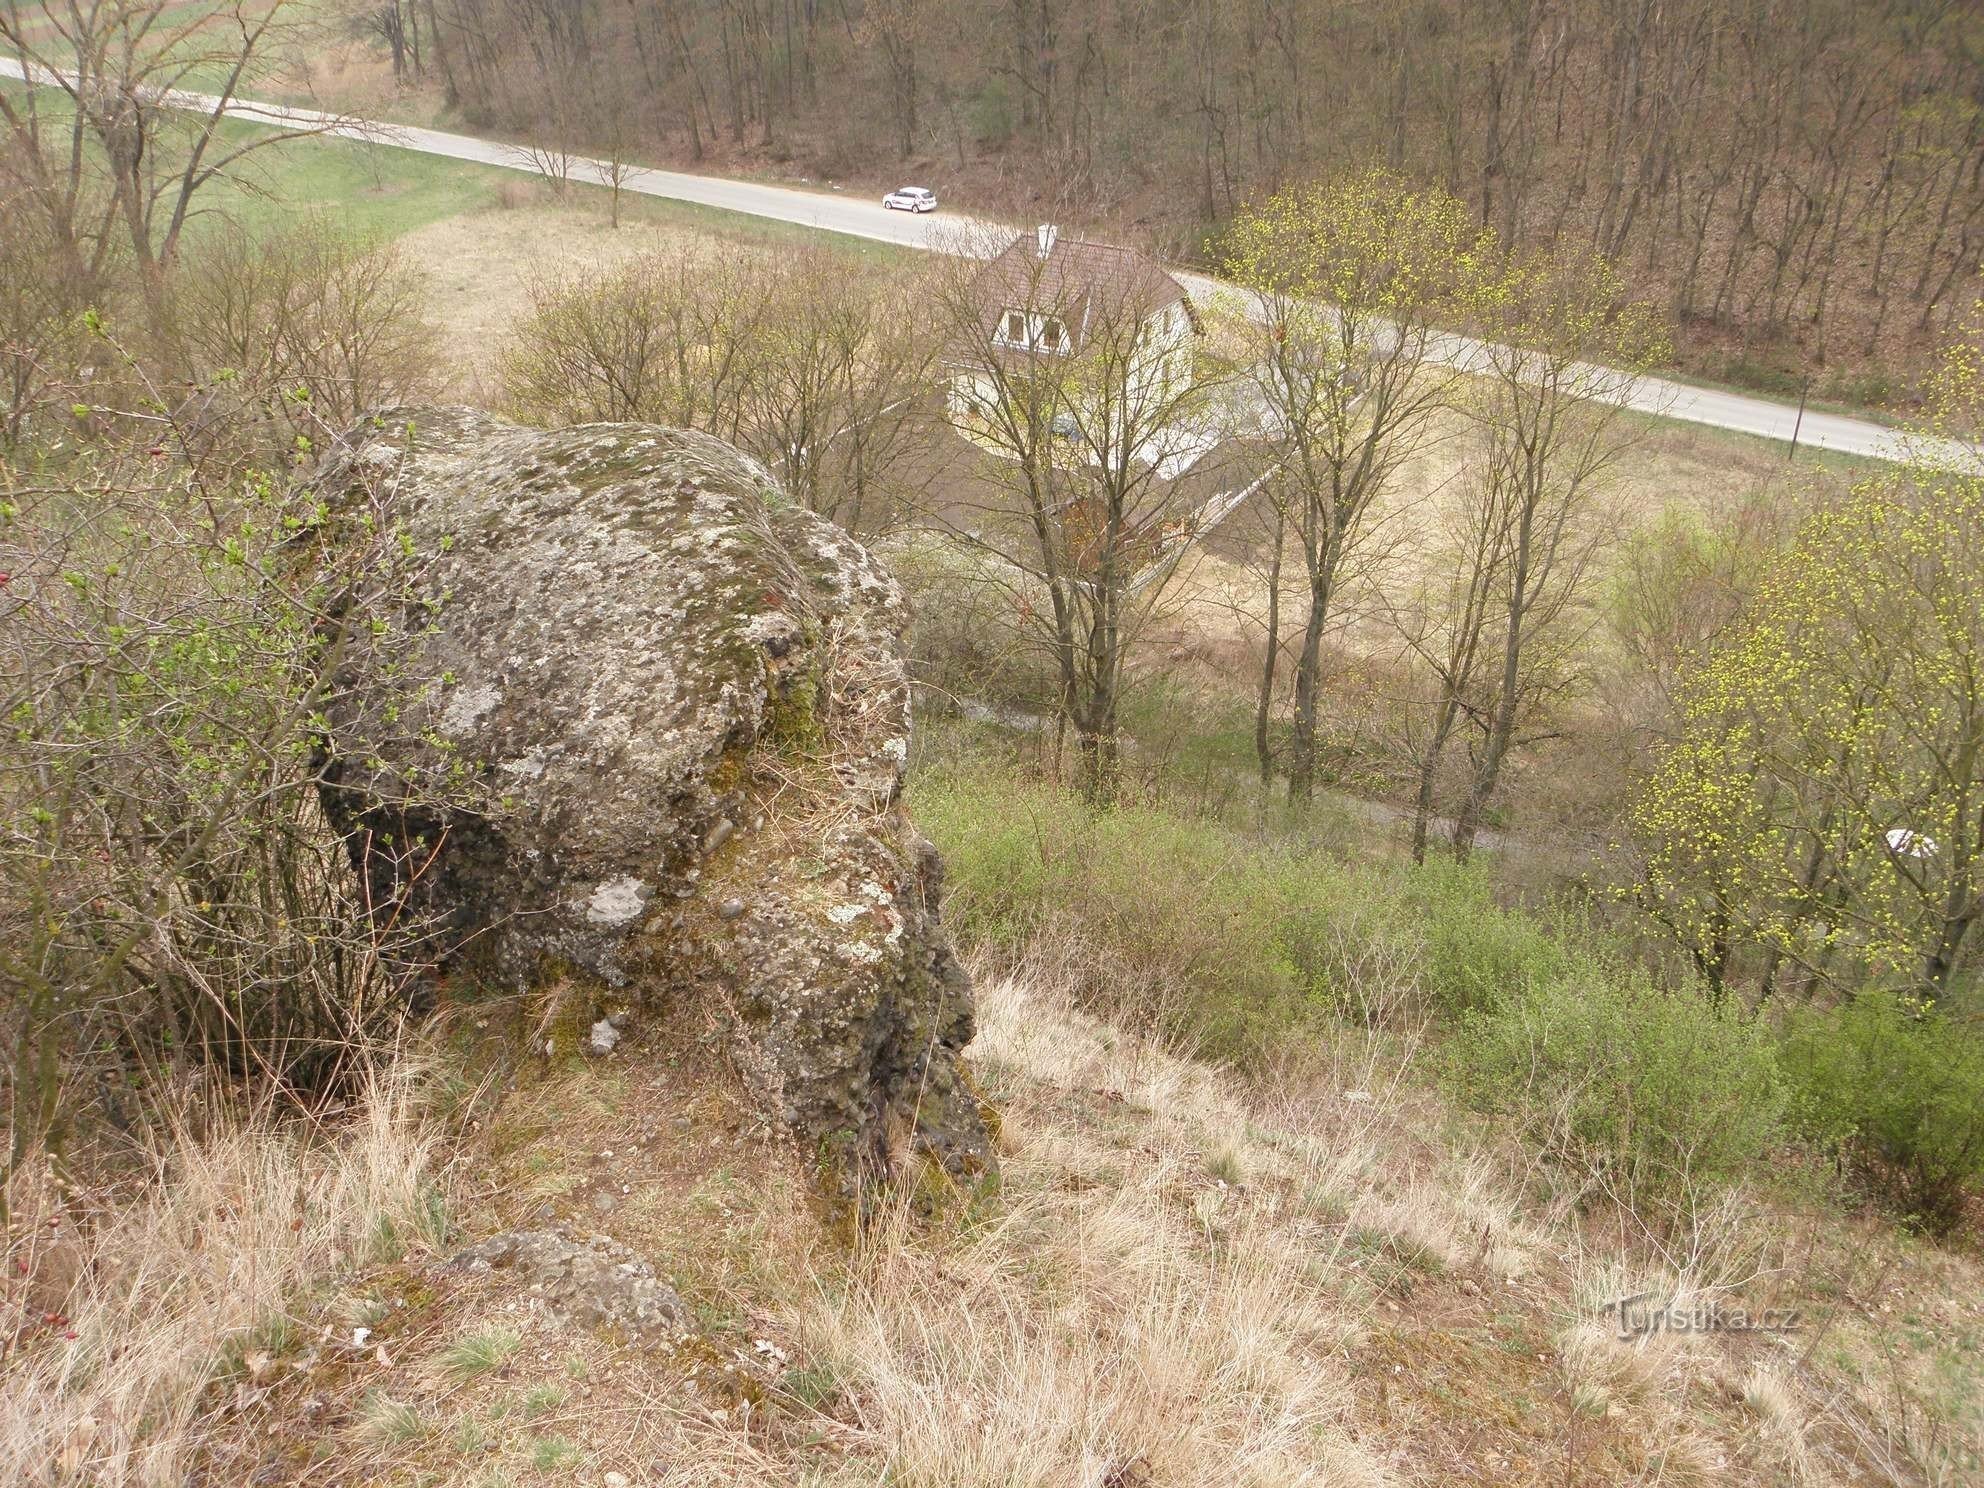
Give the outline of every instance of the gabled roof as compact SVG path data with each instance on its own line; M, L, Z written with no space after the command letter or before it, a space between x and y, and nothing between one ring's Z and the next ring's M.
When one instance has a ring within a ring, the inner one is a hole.
M1079 350L1086 331L1101 323L1128 314L1141 321L1181 301L1191 315L1190 301L1183 286L1154 260L1134 248L1070 238L1049 227L1023 234L981 269L972 286L983 331L989 338L996 333L1000 318L1009 308L1060 316ZM1049 247L1041 253L1043 235Z

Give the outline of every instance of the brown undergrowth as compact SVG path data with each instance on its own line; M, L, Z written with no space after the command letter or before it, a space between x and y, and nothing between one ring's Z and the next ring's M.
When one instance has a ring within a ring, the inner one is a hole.
M343 1129L304 1140L255 1122L162 1153L147 1197L76 1230L78 1284L61 1318L14 1340L0 1442L9 1481L70 1483L553 1484L1037 1485L1960 1483L1976 1470L1979 1266L1879 1226L1728 1194L1657 1230L1622 1209L1553 1200L1547 1176L1455 1119L1414 1077L1415 1041L1394 1031L1349 1030L1246 1083L1070 1009L1052 987L985 976L974 1069L1001 1114L1001 1190L889 1203L851 1250L820 1219L800 1164L768 1132L727 1063L719 1030L688 1010L652 1017L608 1059L531 1055L467 1101L414 1100L410 1080L384 1081ZM679 1346L643 1346L550 1322L523 1284L446 1267L455 1247L501 1229L554 1223L607 1234L647 1256L691 1304L694 1334ZM1623 1340L1608 1301L1642 1291L1679 1308L1797 1306L1800 1326L1784 1334L1656 1332Z

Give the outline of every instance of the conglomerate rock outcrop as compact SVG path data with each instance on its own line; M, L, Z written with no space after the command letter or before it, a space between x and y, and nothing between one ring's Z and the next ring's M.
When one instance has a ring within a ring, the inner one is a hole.
M890 575L847 533L790 502L762 466L709 435L645 426L595 424L546 433L467 409L398 409L372 416L329 449L313 479L338 531L363 533L382 561L360 567L342 603L359 639L340 660L323 712L324 799L381 911L428 917L460 956L513 980L575 975L619 1001L695 1000L730 1030L742 1066L781 1122L847 1184L920 1153L961 1174L990 1162L984 1122L958 1057L973 1033L972 991L940 923L941 864L901 805L910 726L902 595ZM478 787L486 806L462 808L446 783Z

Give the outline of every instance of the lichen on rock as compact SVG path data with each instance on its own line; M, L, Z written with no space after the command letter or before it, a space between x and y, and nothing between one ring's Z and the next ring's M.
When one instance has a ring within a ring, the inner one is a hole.
M639 1257L602 1234L581 1239L564 1229L508 1231L468 1248L451 1261L452 1268L474 1276L499 1271L512 1273L522 1283L533 1305L541 1306L554 1320L586 1327L619 1328L637 1336L684 1337L690 1329L688 1309L678 1294Z
M958 1057L973 1032L971 989L940 924L941 864L900 803L910 724L901 591L869 553L836 527L786 501L764 469L717 439L691 432L620 424L540 432L466 409L400 409L374 416L334 444L314 480L343 527L401 558L346 600L399 645L355 647L343 663L325 710L323 796L382 912L422 913L445 925L455 954L525 983L553 964L641 1001L692 1000L722 1014L755 1086L806 1150L830 1155L835 1183L848 1187L921 1154L962 1175L991 1162L984 1123ZM467 765L501 808L478 813L436 806L420 782ZM358 851L359 842L438 843L433 857Z

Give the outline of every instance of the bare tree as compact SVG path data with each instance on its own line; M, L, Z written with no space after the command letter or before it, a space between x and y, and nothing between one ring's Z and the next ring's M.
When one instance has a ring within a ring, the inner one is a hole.
M1523 725L1562 685L1575 645L1564 629L1585 597L1593 558L1611 533L1600 501L1605 477L1645 431L1645 420L1622 406L1641 372L1663 353L1659 322L1644 306L1623 302L1623 286L1609 264L1595 256L1522 257L1512 264L1486 307L1485 333L1473 363L1479 453L1474 472L1474 539L1487 550L1478 561L1493 596L1480 615L1497 653L1476 698L1443 687L1443 707L1463 708L1475 729L1470 786L1456 817L1452 842L1457 855L1466 857Z
M1045 227L982 268L970 257L952 257L935 282L932 317L951 357L950 409L959 429L986 451L990 497L970 504L970 524L954 523L970 541L998 552L1016 574L1016 604L1048 653L1059 686L1058 713L1076 732L1082 791L1098 805L1114 799L1119 773L1119 716L1128 659L1161 601L1180 548L1170 539L1185 518L1173 489L1172 458L1182 443L1201 436L1215 385L1193 362L1191 309L1173 281L1135 254L1105 267L1082 262L1091 245L1065 245Z
M915 148L919 119L918 111L920 82L917 62L934 21L927 0L872 0L863 8L858 34L864 42L877 48L885 61L896 151L906 159Z
M623 192L641 168L634 162L644 140L636 100L621 74L614 73L586 91L583 106L585 141L594 156L584 170L608 189L610 224L615 230L620 226ZM572 164L569 159L565 163L568 175Z
M928 425L938 348L922 319L921 277L907 273L851 274L844 256L818 249L779 257L762 315L740 428L742 441L780 474L794 498L855 532L872 531L896 519L908 495L919 430Z
M1242 216L1229 235L1226 271L1245 294L1233 329L1246 369L1243 379L1277 470L1266 488L1292 541L1305 589L1294 656L1294 715L1288 767L1290 800L1304 804L1313 797L1324 640L1349 569L1381 542L1385 523L1374 519L1403 466L1442 435L1458 378L1439 324L1463 317L1494 252L1457 200L1369 174L1326 187L1283 194Z
M49 0L0 0L0 45L40 87L0 91L0 128L4 128L11 170L22 179L23 201L44 215L62 246L72 275L98 282L111 254L121 242L148 279L173 261L205 189L232 174L249 156L303 138L357 127L352 121L320 114L273 131L228 124L228 109L276 61L281 41L305 13L299 0L213 0L188 9L169 0L103 0L84 6Z
M1442 769L1450 746L1473 708L1491 639L1486 636L1506 554L1498 536L1499 519L1480 481L1459 482L1458 496L1440 511L1433 540L1424 556L1428 572L1437 576L1392 609L1392 621L1429 684L1427 699L1410 699L1402 719L1402 744L1417 777L1410 850L1415 862L1424 862Z
M520 168L542 176L550 185L552 195L562 201L567 196L579 159L570 141L570 136L561 130L556 130L542 141L505 147L505 154ZM613 197L615 219L617 225L618 191L616 186Z

